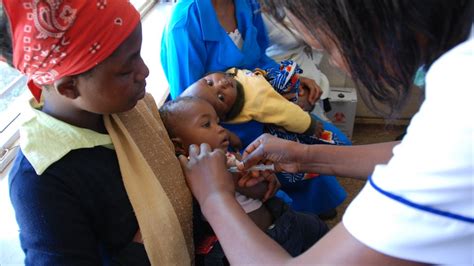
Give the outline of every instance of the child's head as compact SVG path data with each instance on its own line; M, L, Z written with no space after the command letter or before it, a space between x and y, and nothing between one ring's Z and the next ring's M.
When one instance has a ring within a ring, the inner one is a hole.
M99 4L95 2L74 0L68 1L27 1L19 6L18 1L6 0L3 6L5 13L1 12L0 41L2 52L0 56L4 58L21 72L27 75L29 80L28 86L37 100L44 94L46 104L54 105L60 114L71 110L78 115L82 113L107 114L129 110L144 96L145 79L149 71L140 56L141 34L140 15L127 0L119 0ZM10 45L4 43L8 41L12 37ZM4 54L3 50L4 46L8 49ZM48 13L40 14L41 9ZM24 19L30 16L36 19ZM23 8L28 4L30 8Z
M182 96L191 96L198 97L205 100L213 106L220 119L224 121L231 119L237 115L242 110L244 98L243 91L240 83L234 79L234 75L230 73L220 72L216 72L205 75L202 79L197 81L187 88L182 94Z
M187 154L189 145L194 144L199 145L202 143L208 143L212 149L221 149L225 152L229 145L229 136L226 130L219 125L219 119L213 107L205 100L195 97L180 97L175 100L167 102L160 108L160 115L169 135L175 146L176 152L182 154Z

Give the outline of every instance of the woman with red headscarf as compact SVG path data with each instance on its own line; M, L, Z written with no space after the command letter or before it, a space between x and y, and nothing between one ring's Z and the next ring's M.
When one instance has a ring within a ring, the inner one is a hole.
M140 55L141 41L140 15L129 2L124 0L73 1L2 0L0 56L28 77L28 86L37 101L31 100L31 109L20 129L20 151L10 174L10 194L20 229L21 244L26 255L25 264L53 265L100 264L190 264L192 260L191 213L191 197L186 187L179 165L153 102L145 93L145 80L149 72Z

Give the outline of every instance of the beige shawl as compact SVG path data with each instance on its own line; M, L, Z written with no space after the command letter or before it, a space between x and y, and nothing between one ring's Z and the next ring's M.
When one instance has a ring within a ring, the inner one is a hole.
M106 128L111 137L117 154L121 172L126 190L136 215L143 238L146 251L152 265L189 265L193 263L194 254L192 232L192 196L186 185L180 165L175 155L174 149L159 115L157 106L151 95L147 94L143 100L139 101L135 108L125 113L104 116Z

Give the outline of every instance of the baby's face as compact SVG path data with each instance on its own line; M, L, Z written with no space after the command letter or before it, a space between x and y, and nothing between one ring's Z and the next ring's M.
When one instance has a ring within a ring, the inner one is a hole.
M184 96L193 96L201 98L205 100L211 104L214 108L216 112L220 119L224 120L228 112L230 111L236 100L237 94L236 82L234 78L230 75L226 73L212 73L199 80L186 89L182 94Z
M219 119L213 107L205 101L191 102L182 110L182 115L180 115L181 121L178 121L175 129L177 137L181 139L184 148L187 152L189 145L194 144L199 145L202 143L208 143L212 149L222 149L225 153L229 145L229 136L226 130L219 125Z

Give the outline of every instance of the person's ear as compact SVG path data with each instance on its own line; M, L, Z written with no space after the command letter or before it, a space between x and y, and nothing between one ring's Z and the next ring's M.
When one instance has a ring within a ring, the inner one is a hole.
M175 153L178 155L183 155L187 156L188 152L185 147L184 144L180 138L176 137L172 138L171 139L171 140L175 148Z
M57 81L56 81L54 85L59 94L66 97L71 99L75 99L79 97L80 95L79 91L76 85L77 81L75 77L64 77Z

